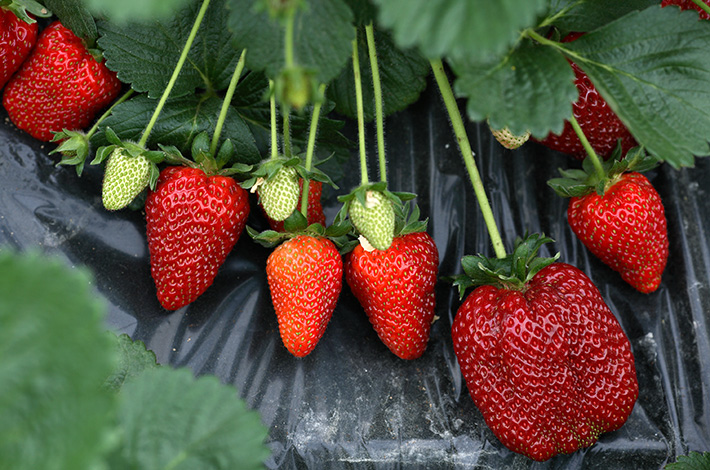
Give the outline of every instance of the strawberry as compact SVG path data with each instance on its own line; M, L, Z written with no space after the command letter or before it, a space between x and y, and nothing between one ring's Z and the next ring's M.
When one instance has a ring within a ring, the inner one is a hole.
M299 191L298 174L296 170L293 166L282 166L275 174L264 181L258 188L258 192L261 204L268 217L275 221L282 221L288 218L296 208L299 201Z
M653 166L657 161L640 151L631 150L622 161L608 161L606 175L600 181L589 168L581 173L563 172L568 178L550 180L550 184L559 194L570 197L568 209L568 223L579 240L597 257L614 270L620 273L623 280L642 293L651 293L659 287L669 254L669 246L665 213L661 198L647 178L639 172Z
M102 188L102 199L104 207L108 210L120 210L132 202L139 193L148 186L151 169L151 162L143 155L132 156L125 148L118 147L113 150L106 163Z
M30 16L31 22L20 19L15 12L5 7L0 7L0 89L3 88L12 75L18 70L29 54L37 39L38 31L38 26L35 20Z
M530 132L520 135L513 134L507 127L500 129L495 129L489 126L492 134L499 143L506 148L511 150L516 149L523 145L530 137Z
M382 342L398 357L409 360L419 358L426 349L435 312L435 287L437 279L439 256L437 248L431 236L424 231L397 235L386 251L377 250L367 251L360 245L356 246L346 257L345 270L347 283L365 311L370 321Z
M200 168L170 166L162 170L155 190L150 192L145 203L148 245L150 254L151 273L157 287L157 296L162 306L168 310L175 310L194 301L212 284L220 267L239 238L245 226L249 211L248 193L239 186L233 178L216 175L209 176Z
M266 266L267 278L282 340L289 352L296 357L303 357L311 353L323 335L332 315L342 288L343 265L341 257L334 243L330 239L320 236L298 235L281 244L269 255Z
M679 6L681 10L686 10L693 9L701 13L699 15L701 19L710 20L710 14L704 10L692 0L662 0L661 5L663 7L674 5ZM706 5L710 6L710 0L703 0Z
M307 206L307 224L319 223L325 227L325 215L323 210L321 201L322 187L322 182L313 180L309 182L309 190ZM283 232L284 230L284 221L275 221L267 216L268 222L272 230ZM299 181L299 194L298 201L300 201L303 193L303 180L302 177Z
M618 117L601 96L587 75L575 63L570 62L575 74L575 84L579 93L579 98L573 105L573 113L581 128L596 153L603 158L609 158L616 147L620 138L623 154L636 145L635 139ZM561 134L550 134L538 142L554 150L582 159L587 155L577 135L569 122L566 120ZM578 38L583 33L572 33L563 38L562 42L569 42Z
M353 225L374 249L385 250L389 248L392 242L394 236L395 220L395 215L392 201L381 191L369 189L364 192L364 197L355 197L349 205L348 214Z
M3 103L12 122L19 128L27 132L35 138L44 141L51 141L55 132L87 128L95 114L114 100L121 91L121 83L113 72L107 69L104 63L94 57L77 36L56 20L42 31L33 50L20 69L7 84L3 96Z
M627 421L639 394L634 360L629 341L616 318L605 303L598 289L582 271L566 263L554 262L556 258L535 258L540 243L550 240L534 236L518 244L514 253L503 260L469 256L461 260L469 279L460 279L460 287L484 283L471 292L458 309L452 327L454 350L471 397L496 437L509 449L539 462L561 453L567 454L594 444L600 434L618 429Z

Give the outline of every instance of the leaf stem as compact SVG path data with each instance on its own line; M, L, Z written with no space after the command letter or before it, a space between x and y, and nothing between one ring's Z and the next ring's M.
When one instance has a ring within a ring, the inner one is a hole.
M451 121L452 127L454 132L478 202L491 239L492 244L497 258L506 258L506 251L496 224L480 175L476 166L474 155L469 142L461 115L442 63L440 59L431 59L430 63L438 86Z
M322 104L322 100L318 99L315 103L313 108L309 132L305 164L305 168L307 171L311 171L317 131ZM309 188L310 180L305 178L303 182L301 205L301 213L307 218ZM324 96L326 85L322 83L319 88L319 96Z
M274 84L273 80L269 80L270 94L270 124L271 146L271 159L277 158L278 154L277 122L276 117L276 106L274 90Z
M361 184L365 185L369 183L367 168L365 141L364 118L362 88L358 51L357 34L356 37L352 42L352 55L354 76L356 97L358 127L359 147L361 174Z
M169 81L159 101L153 114L137 145L144 147L153 128L157 121L158 117L164 106L170 93L176 82L183 65L187 58L190 49L193 43L201 23L209 6L210 0L204 0L193 25L191 31L185 44L177 64Z
M244 49L237 64L226 93L212 139L210 147L210 153L212 156L216 155L218 142L227 114L232 99L237 85L245 64L245 59L246 49Z
M569 120L569 121L573 128L594 167L595 171L600 179L600 181L606 178L606 174L602 165L600 159L586 137L574 115L574 112Z
M705 12L709 15L710 15L710 7L701 0L691 0Z
M387 181L387 172L384 135L383 109L381 85L376 49L373 25L371 21L366 27L366 34L373 81L373 88L375 99L375 106L376 128L378 154L380 174L380 179L383 183Z
M127 100L135 91L131 88L118 99L114 102L111 105L99 118L86 134L86 138L89 139L95 134L98 129L101 122L105 119L112 113L116 106Z

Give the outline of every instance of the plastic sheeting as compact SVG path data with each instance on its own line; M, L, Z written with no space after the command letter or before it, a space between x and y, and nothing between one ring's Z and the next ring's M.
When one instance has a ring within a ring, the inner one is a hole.
M450 469L609 469L659 468L691 450L710 451L710 246L706 226L710 221L710 161L701 159L693 169L675 170L666 165L647 174L665 202L671 254L660 289L649 295L638 293L587 251L566 225L567 200L557 197L545 183L562 167L577 167L579 162L530 142L516 152L506 150L493 139L485 125L469 124L468 131L495 217L509 250L516 236L529 232L543 232L556 240L543 254L561 253L560 260L578 266L594 281L631 340L641 393L631 416L621 430L603 435L595 446L539 464L507 450L491 433L470 398L453 353L450 327L460 301L454 289L442 280L437 287L437 316L427 351L419 360L400 361L382 345L346 284L325 335L313 353L302 359L291 357L281 342L264 272L268 251L243 234L211 288L194 303L173 313L160 308L150 273L143 213L127 211L105 212L100 200L101 170L88 166L80 179L72 167L54 167L58 157L47 155L54 145L37 142L5 121L0 127L0 245L24 249L37 248L65 257L70 264L88 266L94 273L96 291L109 306L108 326L146 343L161 363L192 368L196 374L216 374L225 383L233 384L269 427L270 468L388 469L411 468ZM460 258L467 254L494 254L438 92L431 84L418 103L386 120L390 190L415 192L440 252L440 275L460 273ZM339 191L330 191L325 202L329 222L339 208L336 198L360 183L355 149ZM251 226L265 228L257 211L252 211ZM376 153L371 146L371 179L376 179ZM368 144L375 144L368 128Z

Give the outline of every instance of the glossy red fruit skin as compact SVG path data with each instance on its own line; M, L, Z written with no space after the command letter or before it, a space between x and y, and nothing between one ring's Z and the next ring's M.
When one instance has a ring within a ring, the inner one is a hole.
M18 18L12 11L0 7L0 90L4 87L7 82L20 67L26 59L37 40L38 30L38 25L36 22L30 24Z
M157 298L166 310L175 310L193 302L211 286L219 269L238 240L245 226L250 209L248 193L232 178L221 176L207 176L201 169L172 166L162 170L155 191L150 191L145 204L148 246L150 254L151 272L157 288Z
M311 353L324 334L327 326L330 321L342 288L343 276L343 265L342 258L333 242L326 238L303 235L299 235L281 244L269 255L266 266L267 278L283 344L291 354L297 357L304 357Z
M122 86L115 73L106 68L105 64L96 60L89 52L79 38L56 20L42 31L33 50L18 71L7 84L3 96L3 104L12 122L20 129L41 141L51 141L55 133L64 129L75 130L86 129L99 111L111 103L119 94Z
M575 63L570 62L575 74L575 84L579 93L579 98L573 105L573 114L597 155L605 159L610 157L617 145L620 138L622 143L622 155L637 145L635 139L618 117L601 96L587 75ZM569 122L566 120L561 134L550 134L545 138L537 141L549 148L572 156L580 160L586 158L586 152ZM580 37L582 33L570 33L561 42L570 42Z
M710 14L709 14L691 0L664 0L661 2L661 6L664 7L671 5L679 6L681 10L687 10L692 9L698 11L700 19L710 20ZM710 0L702 0L706 5L710 5Z
M411 360L421 357L425 350L429 340L431 327L435 314L435 289L438 273L439 253L431 236L424 231L395 237L390 248L384 251L376 250L369 252L359 245L347 255L345 264L346 280L351 290L362 306L379 337L392 353L405 360Z
M523 291L508 290L490 286L477 287L458 309L452 328L453 347L470 394L491 430L505 446L534 460L544 461L559 453L570 453L593 444L600 434L617 429L627 421L638 395L635 363L628 339L596 287L582 271L566 263L553 263L536 274Z
M322 206L321 198L322 192L322 182L316 181L309 181L309 192L307 206L307 221L308 225L315 223L318 223L325 226L326 218ZM271 229L280 232L284 232L284 221L275 221L267 216L266 215L262 208ZM299 197L299 202L303 189L303 179L299 179L299 186L300 190ZM296 209L300 210L300 201Z
M667 231L667 222L662 201L659 194L644 175L633 171L622 175L619 181L612 186L601 196L594 192L582 197L571 197L568 209L568 222L574 233L592 253L608 266L621 274L622 279L642 293L651 293L659 287L669 254L669 245Z

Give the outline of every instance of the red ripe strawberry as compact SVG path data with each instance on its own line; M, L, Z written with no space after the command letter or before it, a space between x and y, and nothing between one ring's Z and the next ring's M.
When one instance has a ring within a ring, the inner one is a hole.
M415 359L421 356L426 349L435 312L435 295L434 291L437 279L439 257L437 248L431 236L424 232L416 232L395 237L390 247L384 251L376 250L366 251L361 244L348 254L345 265L346 279L353 293L363 307L370 321L381 340L394 354L403 359Z
M582 271L566 263L551 263L516 286L508 280L497 285L486 285L476 288L459 308L452 326L453 347L470 394L491 430L505 446L534 460L544 461L559 453L570 453L593 444L600 434L620 428L630 415L638 395L635 363L628 339L596 287Z
M637 145L635 140L626 127L601 96L587 75L575 63L570 62L575 74L575 84L579 92L579 98L573 105L573 114L596 153L603 158L609 158L621 138L622 154L626 153L629 149ZM582 159L586 158L586 152L569 122L565 121L562 133L558 135L550 133L546 138L537 141L549 148ZM569 42L578 38L583 33L571 33L564 38L562 42Z
M669 250L665 212L660 196L645 176L639 173L632 172L623 174L605 191L603 196L593 192L581 197L571 198L568 210L568 221L574 233L594 255L613 269L619 272L625 281L641 292L648 293L655 291L659 286L667 261Z
M245 226L249 211L248 193L231 178L223 176L208 176L202 169L175 166L165 168L161 173L155 190L150 192L145 203L148 246L150 251L151 273L157 287L157 296L162 306L168 310L175 310L194 301L212 284L220 267L239 238Z
M113 72L107 69L104 63L94 57L76 35L56 21L42 31L35 47L21 68L7 84L3 97L3 104L14 124L37 139L51 142L54 132L58 132L65 128L71 130L85 129L93 119L96 113L113 101L121 91L121 83Z
M661 5L663 7L674 5L679 6L683 10L693 9L699 11L701 19L710 20L710 14L704 10L692 0L662 0ZM710 6L710 0L703 0L705 4Z
M303 357L311 353L323 335L332 315L342 288L343 265L341 257L333 242L326 238L318 236L300 235L286 241L277 247L268 258L266 269L268 282L282 340L289 352L297 357Z
M307 208L307 223L309 224L318 223L325 226L325 215L323 211L321 200L322 188L322 182L311 180L309 183L309 190ZM275 221L267 216L268 223L273 231L284 232L284 221ZM300 202L303 192L303 179L299 179L299 200ZM297 205L297 209L301 206Z
M11 77L20 67L29 54L37 39L38 29L37 22L29 23L19 18L14 12L4 8L0 8L0 89L4 86Z

